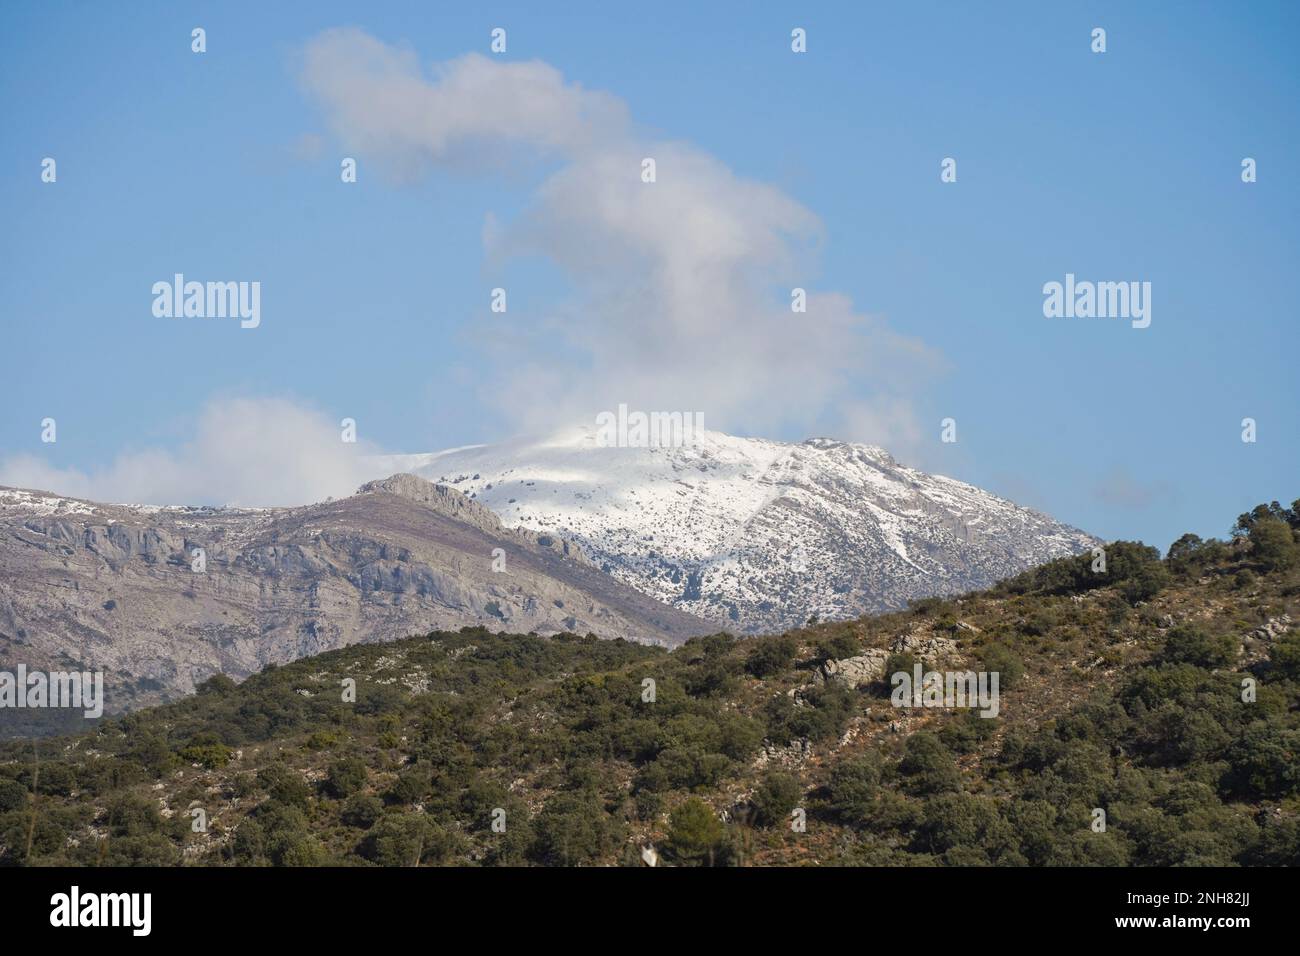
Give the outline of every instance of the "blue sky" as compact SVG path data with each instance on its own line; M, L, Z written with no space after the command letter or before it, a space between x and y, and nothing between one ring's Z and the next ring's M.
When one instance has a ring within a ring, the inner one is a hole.
M206 407L243 396L285 399L332 421L354 417L366 441L389 452L422 451L507 437L525 424L518 397L498 400L515 358L539 364L535 405L546 406L550 384L607 374L579 340L559 343L544 331L578 313L615 349L633 350L655 331L589 314L594 297L573 298L574 274L546 254L553 230L504 260L484 249L491 224L524 222L564 158L469 154L403 171L393 157L359 152L303 75L304 50L326 30L348 26L427 65L478 53L512 63L540 60L583 89L617 97L644 141L682 143L742 180L766 185L817 218L791 271L752 293L778 299L792 283L846 298L853 314L888 327L863 340L868 362L838 366L836 386L807 395L808 367L841 339L818 341L817 315L787 317L788 346L737 359L719 338L707 360L736 377L705 421L732 432L795 440L823 434L881 443L907 463L969 481L1105 537L1135 537L1163 547L1184 530L1223 536L1235 515L1262 500L1300 497L1296 285L1300 188L1288 164L1300 151L1300 9L1292 4L821 4L812 15L791 4L568 4L556 15L537 5L321 4L170 4L7 4L0 8L0 288L6 373L0 388L0 462L24 456L92 476L119 456L184 446ZM262 326L154 318L150 287L178 271L199 279L261 281ZM1120 320L1043 318L1041 287L1065 276L1152 282L1152 326L1139 330ZM925 350L917 369L899 366L891 335ZM487 312L489 290L499 284L511 293L509 319ZM359 183L340 184L339 158L359 155ZM611 283L637 281L634 262L619 260ZM489 32L507 29L507 54L489 54ZM807 29L808 53L790 52L791 28ZM190 52L192 27L207 29L208 53ZM957 159L958 182L940 183L939 162ZM940 443L942 418L957 419L958 442ZM1241 183L1240 161L1256 158L1259 182ZM57 159L58 183L41 183L40 161ZM40 442L43 418L57 419L58 443ZM1091 53L1089 32L1107 29L1107 53ZM1240 441L1242 418L1258 421L1257 443ZM585 253L580 218L563 238ZM699 356L684 360L683 382L698 374Z

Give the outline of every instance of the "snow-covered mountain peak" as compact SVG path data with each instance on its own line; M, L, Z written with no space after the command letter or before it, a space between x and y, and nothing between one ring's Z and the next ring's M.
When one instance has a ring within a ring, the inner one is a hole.
M554 533L575 541L606 571L648 594L725 626L746 630L779 630L811 616L841 617L901 606L914 597L974 589L1053 557L1082 550L1095 543L1090 536L962 482L901 466L882 448L819 437L793 444L698 429L681 447L608 447L596 426L577 426L540 438L523 438L423 455L391 456L375 462L377 472L407 471L456 488L497 512L504 524Z

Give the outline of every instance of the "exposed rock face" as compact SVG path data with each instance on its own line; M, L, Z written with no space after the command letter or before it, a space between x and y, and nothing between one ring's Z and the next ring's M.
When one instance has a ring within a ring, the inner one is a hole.
M856 688L870 685L887 677L886 666L891 653L908 653L930 666L958 661L960 657L956 641L932 634L901 634L891 642L890 649L868 649L861 655L842 659L824 661L814 675L814 683L833 682ZM965 630L976 630L968 625Z
M897 653L906 653L922 660L928 664L932 664L956 658L958 653L957 646L953 640L930 634L903 634L896 638L892 644L892 650Z
M808 738L798 738L785 745L779 745L769 741L765 741L761 750L752 763L753 767L760 768L770 766L790 767L799 765L806 761L812 754L812 745Z
M1287 633L1292 625L1292 618L1287 613L1269 620L1265 624L1255 629L1242 639L1240 654L1245 656L1248 661L1254 661L1267 656L1269 652L1269 645L1279 637Z
M869 685L883 678L889 652L877 649L868 651L862 655L838 660L827 660L821 666L814 679L820 681L841 683L853 688Z
M672 645L712 627L614 580L586 560L575 546L553 534L504 528L492 511L455 491L407 474L367 484L353 497L300 508L272 509L161 508L102 505L36 492L0 489L0 668L103 669L108 713L190 692L219 671L240 679L267 665L348 645L481 624L495 631L578 632ZM194 571L195 549L202 549L206 569Z
M1253 631L1251 637L1270 642L1289 631L1292 621L1290 615L1284 614L1279 617L1269 619L1265 624Z

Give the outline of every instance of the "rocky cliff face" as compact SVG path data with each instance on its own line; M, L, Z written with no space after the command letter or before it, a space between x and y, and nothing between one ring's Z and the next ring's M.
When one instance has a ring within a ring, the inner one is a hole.
M219 672L239 679L268 665L358 642L372 642L467 625L543 634L570 631L671 645L710 628L705 623L636 591L595 568L573 544L552 533L503 528L493 511L454 491L406 474L367 484L350 498L292 509L155 508L95 504L37 492L0 488L0 667L104 670L108 713L190 692L198 683Z

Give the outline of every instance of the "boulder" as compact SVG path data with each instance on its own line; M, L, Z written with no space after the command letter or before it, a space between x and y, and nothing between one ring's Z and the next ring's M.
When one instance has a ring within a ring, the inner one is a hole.
M894 653L906 653L930 662L944 658L956 656L958 650L954 640L933 635L913 634L903 634L896 638L891 646Z
M836 682L855 688L870 684L882 678L889 653L883 650L875 649L858 656L837 660L827 660L820 667L815 677L818 682Z
M1269 619L1265 624L1251 632L1250 636L1258 640L1269 642L1288 632L1292 623L1292 618L1288 614L1284 614L1279 617Z

